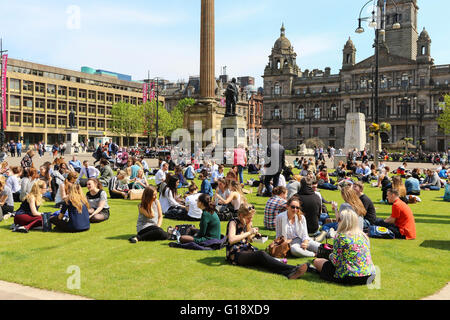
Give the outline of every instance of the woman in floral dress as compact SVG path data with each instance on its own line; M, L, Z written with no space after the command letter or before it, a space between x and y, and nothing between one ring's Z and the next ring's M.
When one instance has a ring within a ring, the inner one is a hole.
M358 215L352 210L346 209L339 213L339 223L337 233L334 239L333 250L328 259L314 259L314 266L320 274L321 278L327 281L344 284L357 285L362 285L371 283L375 277L375 269L370 252L370 243L368 237L361 231L358 221Z

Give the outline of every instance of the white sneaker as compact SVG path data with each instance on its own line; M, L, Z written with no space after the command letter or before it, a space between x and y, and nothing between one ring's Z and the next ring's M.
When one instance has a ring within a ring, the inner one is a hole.
M328 233L329 237L333 239L335 238L337 233L336 230L335 230L332 228L331 228Z

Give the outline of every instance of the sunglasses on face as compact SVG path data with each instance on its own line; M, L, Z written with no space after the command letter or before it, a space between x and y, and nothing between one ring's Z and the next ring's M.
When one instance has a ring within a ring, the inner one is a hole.
M296 206L292 206L291 204L290 208L296 210L300 210L300 207Z
M250 206L249 205L248 210L252 210L256 208L254 206Z

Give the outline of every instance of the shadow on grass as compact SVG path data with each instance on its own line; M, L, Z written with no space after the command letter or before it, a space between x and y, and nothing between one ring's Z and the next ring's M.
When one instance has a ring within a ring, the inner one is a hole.
M422 223L439 224L450 224L450 221L446 220L440 220L424 219L415 219L415 222L418 223Z
M429 218L446 219L450 219L450 216L438 215L419 214L414 213L414 217L420 217Z
M199 262L208 266L216 266L229 265L229 264L224 256L220 256L218 257L208 257L197 260Z
M106 239L111 240L127 240L132 237L137 235L135 234L127 234L125 235L121 235L109 237L104 238Z
M450 251L450 241L448 240L424 240L420 245L421 247L432 248L437 249Z

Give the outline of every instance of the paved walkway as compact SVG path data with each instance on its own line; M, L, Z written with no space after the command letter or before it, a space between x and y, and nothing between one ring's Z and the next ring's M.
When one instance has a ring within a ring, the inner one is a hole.
M43 290L21 285L13 283L5 282L0 280L0 300L92 300L83 297L62 293L51 291Z
M39 168L45 161L53 162L53 157L50 153L45 153L41 159L37 153L33 158L34 167ZM14 157L8 156L5 161L8 162L9 166L20 166L20 163L25 153L22 153L22 157ZM92 153L85 153L83 154L76 154L77 159L81 161L88 160L91 166L95 160L92 156ZM150 168L158 168L158 159L145 158L146 161ZM67 163L72 159L73 155L65 155L64 158Z
M86 298L82 297L68 294L51 291L43 290L21 285L13 283L5 282L0 280L0 300L93 300ZM442 290L435 294L431 296L420 299L423 300L450 300L450 282Z

